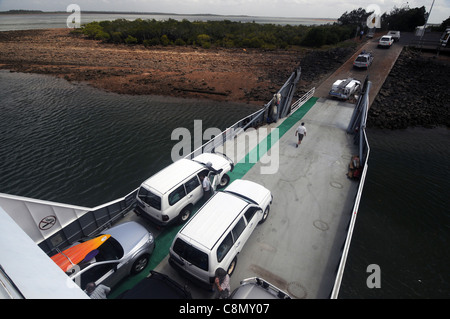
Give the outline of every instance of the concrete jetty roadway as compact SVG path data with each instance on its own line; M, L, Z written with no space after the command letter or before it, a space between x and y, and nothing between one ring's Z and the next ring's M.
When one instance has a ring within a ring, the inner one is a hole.
M396 42L389 48L377 48L380 36L367 42L351 57L337 70L318 87L315 92L315 96L320 97L327 97L333 83L339 79L354 78L363 82L367 74L372 84L369 96L369 104L371 105L376 96L380 90L387 76L394 65L404 46L409 40L401 40L400 42ZM368 69L359 69L353 68L353 62L361 51L364 50L370 52L375 56L372 64ZM408 34L409 39L411 36Z

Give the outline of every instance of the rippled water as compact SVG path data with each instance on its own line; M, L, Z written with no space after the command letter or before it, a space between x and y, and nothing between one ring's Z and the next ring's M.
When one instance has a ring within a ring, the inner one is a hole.
M364 189L340 295L341 298L450 298L450 209L450 169L449 165L450 151L450 131L446 128L429 129L419 128L412 128L405 130L389 130L369 129L368 133L371 150L369 161L369 169ZM369 264L377 264L380 268L381 288L368 288L366 282L371 272L366 272Z
M194 119L203 119L203 130L209 127L225 128L260 107L243 104L213 102L152 96L132 96L103 92L82 84L74 84L49 76L15 73L0 70L0 185L0 192L92 207L123 196L137 187L143 180L171 162L170 150L177 141L171 141L171 132L178 127L185 127L192 131ZM450 257L448 251L450 237L449 188L450 133L447 128L429 129L415 129L389 131L372 129L368 131L371 150L368 173L340 294L340 298L448 298L450 294ZM369 264L379 264L381 272L381 288L367 288L366 281L369 274L366 270Z
M64 80L48 76L13 73L0 70L0 110L1 114L0 121L0 192L91 207L122 197L138 187L142 181L171 162L171 149L179 140L171 141L171 133L175 128L186 127L192 132L195 119L202 119L203 128L216 127L222 130L261 107L237 103L225 103L154 96L136 96L122 95L100 91L83 84L71 84Z

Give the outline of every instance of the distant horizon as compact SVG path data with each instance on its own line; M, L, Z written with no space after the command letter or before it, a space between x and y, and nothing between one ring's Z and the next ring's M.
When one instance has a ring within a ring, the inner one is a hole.
M142 11L122 10L81 10L81 13L94 14L118 14L141 15L162 15L185 16L194 16L239 17L273 18L290 19L296 19L333 21L337 21L341 15L349 11L344 12L338 17L329 17L323 16L321 17L305 16L300 17L296 16L281 15L273 12L273 15L259 14L242 14L220 13L179 13L160 11ZM11 9L0 11L0 14L63 14L70 13L64 10L52 10L30 9ZM428 24L433 25L440 25L445 19L441 21L428 21ZM431 15L435 18L430 20L436 19L435 15ZM432 11L435 13L436 9ZM334 15L337 12L333 12ZM388 11L383 12L387 13Z
M266 17L275 18L298 19L321 20L330 20L337 21L337 18L330 18L324 17L320 18L316 17L307 17L269 16L257 15L235 14L225 14L203 13L183 13L161 12L151 12L129 11L117 11L95 10L81 10L81 13L111 14L119 14L142 15L165 15L188 16L217 16L244 17ZM46 14L52 13L65 14L70 13L66 11L50 11L27 9L11 9L6 11L0 11L0 14L37 14L41 13Z
M11 10L34 10L49 13L67 12L70 3L77 5L81 9L81 13L96 13L100 12L114 14L126 13L133 14L165 14L177 16L185 15L222 16L262 17L294 19L325 19L336 20L345 13L360 9L372 12L376 11L377 17L396 9L411 8L409 9L425 7L426 13L430 13L429 23L441 23L450 16L450 0L439 1L407 0L409 1L391 0L362 2L358 0L339 1L335 0L257 0L166 0L162 1L154 0L136 0L132 1L114 0L79 0L72 2L65 0L23 0L19 3L15 0L0 0L0 11L7 12Z

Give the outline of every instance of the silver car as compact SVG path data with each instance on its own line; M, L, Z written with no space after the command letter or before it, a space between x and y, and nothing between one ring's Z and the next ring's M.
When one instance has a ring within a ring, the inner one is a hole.
M80 263L69 276L84 290L87 284L93 281L96 285L101 284L112 287L125 277L136 274L145 269L148 264L149 259L154 249L155 244L153 235L143 226L135 222L126 222L110 228L102 233L112 235L101 246L97 248L95 256L91 259Z
M371 64L372 64L373 60L373 56L371 52L368 52L362 51L355 60L353 64L354 67L357 68L364 68L368 69Z
M234 290L230 296L231 299L291 299L288 293L285 292L261 278L256 277L252 277L242 281L239 287Z

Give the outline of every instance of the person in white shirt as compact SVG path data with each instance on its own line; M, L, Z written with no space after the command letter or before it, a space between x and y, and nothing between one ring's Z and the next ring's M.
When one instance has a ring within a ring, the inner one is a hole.
M298 139L296 147L298 147L301 143L304 136L306 136L306 133L307 131L304 125L306 123L302 122L300 126L297 129L295 133L296 136L298 136Z
M200 178L201 180L204 193L204 195L203 197L205 201L209 199L212 195L211 188L212 190L210 181L208 177L203 175L200 175Z

